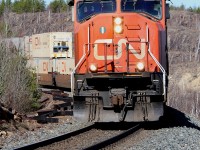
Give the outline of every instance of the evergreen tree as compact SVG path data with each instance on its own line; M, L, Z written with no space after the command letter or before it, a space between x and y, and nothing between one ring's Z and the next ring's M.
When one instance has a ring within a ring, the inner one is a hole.
M67 3L63 0L55 0L51 2L49 6L53 13L63 12L67 10Z
M11 10L12 6L12 4L11 0L6 0L5 3L5 5L6 9Z
M2 15L4 11L5 7L5 0L2 0L0 4L0 15Z
M180 6L180 10L185 10L185 6L183 4Z
M43 0L15 0L13 4L13 12L19 13L36 12L41 12L45 10L45 1Z
M24 8L23 4L24 2L19 0L15 0L13 4L13 6L12 11L18 13L23 13L23 6Z
M34 2L32 5L35 12L41 12L45 10L45 1L43 0L36 0L32 1Z
M200 13L200 7L199 7L197 8L196 9L196 13Z

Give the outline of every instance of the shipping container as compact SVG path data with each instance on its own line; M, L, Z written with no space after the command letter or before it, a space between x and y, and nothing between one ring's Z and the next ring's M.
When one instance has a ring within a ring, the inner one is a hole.
M54 86L70 88L71 86L71 73L74 69L75 65L74 59L72 53L72 33L70 32L52 32L50 33L45 33L33 35L29 37L28 36L24 37L25 46L24 47L24 52L26 56L28 59L28 66L36 73L38 81L39 84L44 85L54 85Z
M70 32L52 32L48 33L36 34L29 37L29 42L26 42L26 47L25 51L29 51L30 53L30 57L38 57L59 58L72 58L72 33ZM27 41L27 40L28 39L24 40Z

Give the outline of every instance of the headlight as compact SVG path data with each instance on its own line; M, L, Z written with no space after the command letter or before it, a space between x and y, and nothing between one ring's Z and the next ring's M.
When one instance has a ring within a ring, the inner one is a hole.
M122 22L122 18L118 17L114 19L114 23L117 25L120 25Z
M89 68L91 72L97 72L97 68L98 69L96 64L90 64Z
M137 63L137 69L140 71L144 71L145 69L145 67L143 63L142 62L138 62L140 63Z
M121 25L117 25L114 27L114 31L117 33L121 33L122 31L122 26Z

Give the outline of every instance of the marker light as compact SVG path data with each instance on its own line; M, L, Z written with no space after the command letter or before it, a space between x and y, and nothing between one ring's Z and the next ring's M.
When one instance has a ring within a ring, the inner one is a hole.
M118 17L114 19L114 23L117 25L120 25L122 22L122 18Z
M117 33L122 33L122 26L121 25L117 25L114 27L114 31Z
M138 64L137 62L137 69L140 71L144 71L145 68L143 63L139 62Z
M98 69L96 64L90 64L89 68L91 72L97 72L97 68Z

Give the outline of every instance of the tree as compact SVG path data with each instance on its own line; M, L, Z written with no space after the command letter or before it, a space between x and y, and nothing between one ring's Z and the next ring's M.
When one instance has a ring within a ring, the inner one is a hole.
M20 13L35 12L43 12L45 9L45 1L43 0L15 0L13 4L13 12Z
M15 0L13 4L13 6L12 11L18 13L22 13L26 10L23 10L24 6L25 8L23 0L19 1L21 0Z
M191 7L190 6L187 10L191 12L200 13L200 7L192 7L194 8Z
M63 0L55 0L51 2L49 6L53 13L63 12L67 10L67 3Z
M34 12L41 12L45 10L45 1L43 0L35 0L31 1L33 2L32 6L32 10L34 10Z
M179 6L170 5L170 9L173 10L185 10L185 6L182 4L183 5Z
M200 8L199 6L196 10L196 13L200 13Z
M180 6L180 10L185 10L185 6L183 4Z
M11 0L6 0L5 3L6 10L7 9L10 11L12 7L12 3Z
M4 104L8 108L13 108L19 112L30 111L35 103L37 98L39 97L37 90L36 77L27 67L27 59L22 55L20 53L21 50L12 44L12 42L8 40L9 41L0 41L0 50L1 48L0 55L0 102Z
M5 7L5 0L2 0L0 4L0 15L2 15L4 11Z

